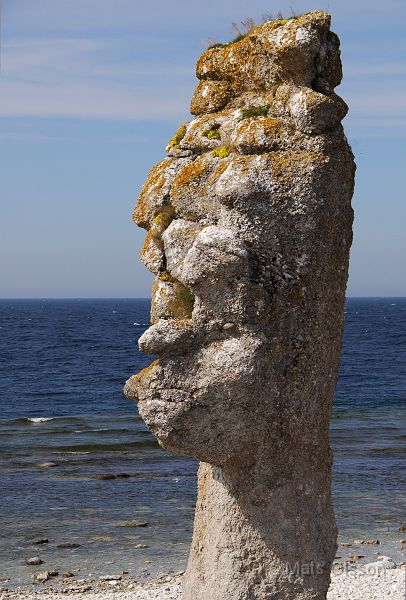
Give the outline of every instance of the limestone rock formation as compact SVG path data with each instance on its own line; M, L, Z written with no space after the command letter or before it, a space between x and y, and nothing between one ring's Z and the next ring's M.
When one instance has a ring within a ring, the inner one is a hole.
M183 586L184 600L325 600L336 546L336 529L331 500L331 451L329 445L329 421L338 369L343 323L343 310L353 214L351 207L355 166L341 123L348 107L333 91L342 78L338 37L330 31L330 15L319 11L294 18L268 22L251 30L242 40L206 50L197 63L198 85L190 106L195 118L181 126L167 149L167 157L150 171L134 212L134 221L149 231L142 252L143 263L155 274L150 327L139 340L141 350L159 357L147 368L127 380L125 395L137 401L140 414L164 448L199 459L198 497L192 546Z

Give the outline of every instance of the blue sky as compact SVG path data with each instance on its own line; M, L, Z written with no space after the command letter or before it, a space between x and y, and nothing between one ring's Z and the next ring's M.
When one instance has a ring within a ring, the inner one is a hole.
M132 224L130 214L148 170L163 157L165 145L179 124L189 118L188 105L196 83L194 65L210 38L220 41L232 38L230 22L281 10L289 16L291 6L298 13L320 8L333 14L333 30L340 34L345 78L337 91L348 103L351 111L344 124L358 164L354 206L356 213L348 295L355 296L406 295L405 177L406 163L406 4L404 0L273 1L207 0L150 1L122 0L3 0L0 89L0 297L146 297L150 294L151 277L137 258L145 233Z

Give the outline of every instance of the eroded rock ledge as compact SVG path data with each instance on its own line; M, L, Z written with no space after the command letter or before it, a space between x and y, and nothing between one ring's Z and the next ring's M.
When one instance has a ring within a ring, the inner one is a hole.
M200 80L190 106L195 118L181 126L167 147L167 157L150 171L134 212L134 221L149 231L140 258L155 275L150 327L140 339L140 349L159 356L147 369L127 380L126 395L137 400L141 415L163 447L200 459L199 490L193 545L183 587L186 600L240 600L274 598L280 600L324 600L335 550L336 533L331 503L331 455L329 447L328 426L339 361L348 260L351 238L354 162L341 125L348 107L333 91L342 79L338 37L330 31L330 15L317 11L297 18L266 23L251 30L241 41L207 50L197 62L197 75Z

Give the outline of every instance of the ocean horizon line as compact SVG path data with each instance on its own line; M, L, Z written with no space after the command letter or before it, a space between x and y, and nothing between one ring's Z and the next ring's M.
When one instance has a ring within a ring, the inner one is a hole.
M98 300L109 300L113 301L122 300L146 300L151 301L151 297L114 296L72 296L50 297L43 296L31 297L0 297L0 302L7 301L63 301L70 300L74 301L91 300L95 301ZM385 296L365 295L350 295L345 297L348 299L372 299L370 300L378 299L406 299L406 295L389 295Z

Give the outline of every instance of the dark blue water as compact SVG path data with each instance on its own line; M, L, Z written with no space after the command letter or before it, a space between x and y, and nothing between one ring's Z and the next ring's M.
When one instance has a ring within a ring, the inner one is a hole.
M150 359L137 352L137 340L149 323L149 300L112 300L0 301L0 464L1 486L0 509L0 561L2 574L16 582L28 582L33 568L24 565L25 558L40 553L47 566L67 570L81 567L81 574L115 572L121 568L135 575L184 568L192 530L196 463L160 449L136 413L136 407L122 396L122 387L127 377L149 364ZM334 499L341 541L356 538L380 539L395 554L402 536L397 530L405 522L406 299L352 299L347 302L343 356L331 430L335 454ZM148 528L120 527L126 521L148 521ZM49 543L35 548L28 543L34 537L48 537ZM80 544L77 548L59 549L58 544L67 542ZM98 480L98 476L122 475L113 479ZM46 461L57 464L52 467L38 466Z

